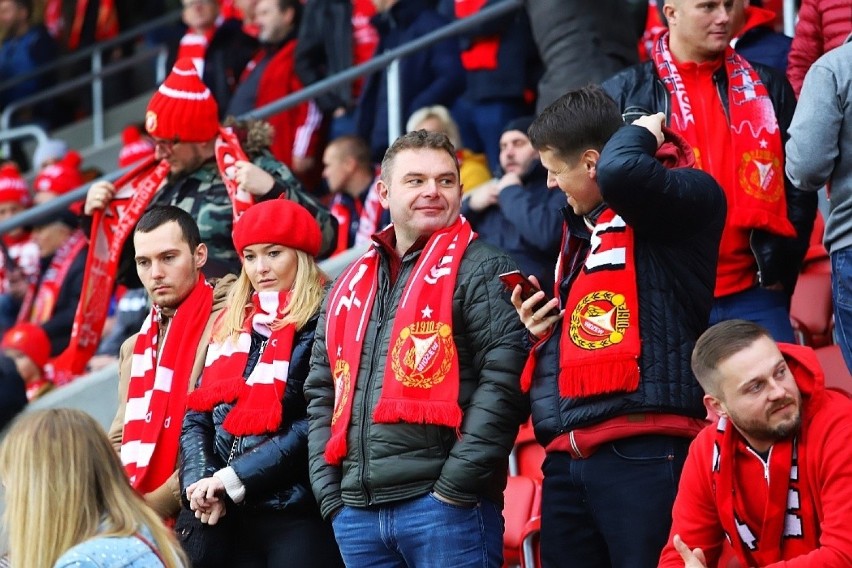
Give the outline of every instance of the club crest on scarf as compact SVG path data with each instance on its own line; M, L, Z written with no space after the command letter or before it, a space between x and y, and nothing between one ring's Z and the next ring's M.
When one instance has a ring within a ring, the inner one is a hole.
M630 311L627 306L624 295L608 291L596 291L585 296L577 305L571 314L570 335L574 344L583 349L592 350L604 348L622 341L626 332L630 325Z
M780 199L784 190L783 179L775 174L782 169L781 159L770 151L761 149L743 153L739 171L739 182L744 191L752 197L769 202L774 202ZM762 144L767 143L761 139Z
M444 322L420 321L404 327L391 350L391 365L395 378L405 386L427 389L441 383L450 371L455 353L455 345L452 338L452 327ZM427 307L424 311L431 314L431 310Z
M352 384L352 369L350 365L342 359L338 359L331 373L331 377L334 382L334 410L331 416L331 421L332 427L346 408L346 403L349 399L349 389Z

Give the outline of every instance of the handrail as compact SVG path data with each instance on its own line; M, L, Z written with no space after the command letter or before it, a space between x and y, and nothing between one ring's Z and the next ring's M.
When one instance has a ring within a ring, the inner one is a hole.
M329 91L341 84L350 82L355 79L386 67L393 61L445 39L464 33L483 22L522 8L523 0L505 0L495 5L490 6L473 15L451 23L399 47L379 55L364 63L317 82L297 92L242 115L239 119L263 119ZM131 166L111 173L40 205L34 207L0 223L0 235L20 227L35 224L66 208L72 203L84 199L90 186L100 180L114 182L122 175L130 171Z
M20 83L50 72L55 71L79 60L85 59L95 53L110 49L123 43L128 40L168 24L180 21L181 10L176 10L126 31L111 39L99 42L93 45L66 55L54 61L41 66L35 69L0 82L0 92Z
M47 132L40 126L33 124L29 124L21 126L7 129L0 129L0 142L22 138L31 137L36 139L37 144L43 144L47 142L49 138Z

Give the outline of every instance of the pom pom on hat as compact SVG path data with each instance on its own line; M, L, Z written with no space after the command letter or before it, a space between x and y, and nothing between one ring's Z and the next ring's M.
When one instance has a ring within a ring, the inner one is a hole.
M123 168L131 165L155 153L154 146L150 141L142 137L142 134L136 126L131 125L126 127L122 134L122 141L123 145L120 151L118 159L119 168Z
M233 241L237 252L242 256L243 249L249 245L272 243L303 251L313 256L319 255L321 244L321 232L317 222L307 209L292 201L283 198L258 203L247 209L236 223L233 230Z
M25 181L22 177L17 167L11 163L7 163L0 167L0 203L14 202L26 207L31 204L31 196Z
M45 331L41 326L27 322L23 322L17 324L9 329L3 336L0 346L4 349L12 349L20 352L31 359L38 368L42 369L49 360L51 347L49 339Z
M34 189L38 192L48 192L60 195L83 185L84 181L82 174L79 169L82 159L76 151L69 151L59 162L46 166L38 175L34 181Z
M151 136L161 139L194 143L206 142L215 138L219 130L218 106L210 90L201 80L190 58L183 58L176 62L171 72L149 102L145 119L145 128Z

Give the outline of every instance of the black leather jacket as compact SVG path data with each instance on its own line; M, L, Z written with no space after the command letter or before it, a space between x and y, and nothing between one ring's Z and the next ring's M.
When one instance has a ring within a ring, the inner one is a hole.
M760 230L753 230L750 239L751 249L756 260L760 285L765 286L781 283L788 296L792 295L802 261L807 250L817 207L817 194L796 189L785 174L785 194L787 206L787 216L795 228L798 235L794 238L785 238ZM653 62L647 62L627 69L610 78L602 84L603 89L616 101L624 114L625 122L629 123L641 116L661 112L670 118L671 109L669 93L657 75ZM767 88L781 132L783 145L788 141L788 130L795 108L796 100L792 89L784 76L772 68L755 63L751 63L761 80ZM724 109L729 109L727 76L723 65L713 76Z
M188 507L185 497L186 487L230 464L246 490L245 499L237 506L229 501L229 505L250 509L273 510L292 512L316 512L317 508L308 477L307 438L308 425L303 387L309 368L309 359L317 320L315 316L303 329L296 333L283 404L283 419L278 431L260 436L244 436L236 438L221 427L233 404L220 404L210 412L188 411L185 416L180 444L180 471L181 493L184 505ZM244 374L246 379L258 361L266 340L261 335L253 333L249 357Z

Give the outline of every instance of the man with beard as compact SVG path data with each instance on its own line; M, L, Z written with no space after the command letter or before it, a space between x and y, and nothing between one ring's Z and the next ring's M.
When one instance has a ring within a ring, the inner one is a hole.
M851 461L848 453L852 437L852 401L847 393L824 388L824 374L813 351L806 347L775 343L766 329L745 320L730 320L711 327L697 341L692 357L692 368L705 392L705 405L718 415L718 421L701 432L691 446L674 505L671 537L661 556L660 566L696 568L715 566L724 540L729 540L742 566L848 566L852 560L852 534L848 529L852 516Z

